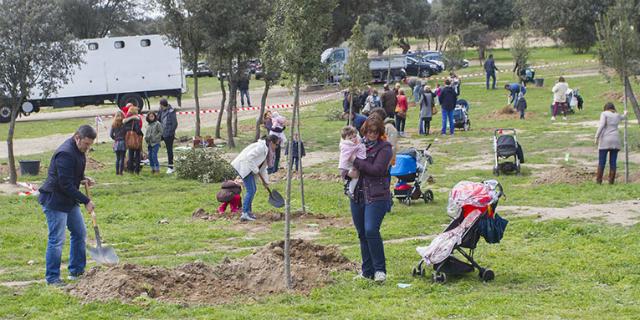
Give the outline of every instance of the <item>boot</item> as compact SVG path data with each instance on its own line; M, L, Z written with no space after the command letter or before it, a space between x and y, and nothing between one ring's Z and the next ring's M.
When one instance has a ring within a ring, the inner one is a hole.
M610 169L609 174L609 178L608 180L610 185L614 184L615 183L616 173L616 169Z
M603 176L604 172L604 168L603 167L599 167L597 168L596 183L598 184L602 184Z

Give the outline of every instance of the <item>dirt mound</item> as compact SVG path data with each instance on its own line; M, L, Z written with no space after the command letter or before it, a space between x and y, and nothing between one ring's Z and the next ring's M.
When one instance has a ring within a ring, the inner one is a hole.
M105 165L97 160L94 159L90 157L87 157L86 165L86 169L89 170L101 170L105 168Z
M594 171L587 168L580 168L564 166L560 167L556 168L546 171L539 177L534 181L533 185L565 183L569 184L578 184L589 181L594 179Z
M147 297L170 302L202 304L217 304L229 302L239 296L248 295L252 297L285 291L283 255L283 240L268 245L241 260L232 261L226 258L219 266L212 266L199 262L186 264L173 269L126 264L109 267L93 267L80 281L68 287L68 291L73 295L89 301L102 301L114 299L128 302L140 297ZM306 241L293 239L291 243L291 263L292 287L296 292L307 293L311 288L332 282L331 271L355 270L356 265L343 256L337 247L326 247Z
M603 100L612 101L623 102L624 96L622 92L613 91L609 91L604 93L600 96L605 99Z

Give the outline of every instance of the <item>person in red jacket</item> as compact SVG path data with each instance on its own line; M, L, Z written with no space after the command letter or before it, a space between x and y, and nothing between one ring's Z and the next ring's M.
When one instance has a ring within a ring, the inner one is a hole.
M406 119L408 108L408 102L403 90L399 88L397 99L397 104L395 112L396 116L395 118L396 124L396 128L400 136L404 136L404 131Z

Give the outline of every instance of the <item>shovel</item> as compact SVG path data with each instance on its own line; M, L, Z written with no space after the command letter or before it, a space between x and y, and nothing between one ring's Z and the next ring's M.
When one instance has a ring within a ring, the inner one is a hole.
M95 212L93 211L90 212L97 245L95 248L89 247L89 253L92 258L98 265L103 264L110 265L114 265L118 263L119 259L115 251L112 247L102 247L102 240L100 234ZM85 190L89 198L91 197L90 194L88 184L85 184Z
M258 174L265 188L269 193L269 197L268 201L273 207L278 208L282 208L285 204L285 202L283 198L278 191L274 190L270 190L270 189L262 176L263 175Z

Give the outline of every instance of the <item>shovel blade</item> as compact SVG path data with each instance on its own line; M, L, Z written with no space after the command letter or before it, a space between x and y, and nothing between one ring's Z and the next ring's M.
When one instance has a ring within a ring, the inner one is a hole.
M277 208L281 208L284 207L285 203L284 199L283 198L279 192L275 190L273 190L270 194L268 202L273 206Z
M89 250L90 255L95 262L99 265L103 264L110 265L114 265L118 263L119 259L115 251L112 247L90 247Z

